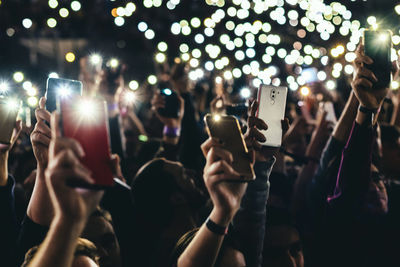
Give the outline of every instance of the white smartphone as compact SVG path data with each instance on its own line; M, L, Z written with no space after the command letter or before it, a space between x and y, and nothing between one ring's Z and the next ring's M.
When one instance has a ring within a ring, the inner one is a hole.
M327 113L326 118L327 121L330 121L334 123L335 124L337 123L337 119L336 117L333 103L329 101L328 101L324 103L324 109Z
M286 105L288 87L278 87L266 85L261 85L258 91L258 98L259 106L257 112L255 116L265 121L268 126L267 130L262 132L266 138L266 142L261 145L275 147L280 147L282 142L282 126L281 122L284 118Z

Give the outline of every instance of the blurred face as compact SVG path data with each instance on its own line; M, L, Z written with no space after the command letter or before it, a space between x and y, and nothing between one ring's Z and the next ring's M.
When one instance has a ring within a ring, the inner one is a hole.
M265 241L263 262L263 266L267 267L304 267L304 261L302 249L300 241L299 235L296 229L290 226L286 225L282 225L280 226L270 226L267 230Z
M241 252L235 249L228 247L224 249L222 253L221 259L218 266L216 267L246 267L244 256Z
M369 214L374 215L379 215L386 214L388 211L388 197L387 193L386 188L382 180L378 180L380 181L371 181L369 186L369 190L366 197L366 202L364 206L365 211ZM373 176L378 174L377 172L373 172Z
M400 179L400 166L399 161L400 163L400 137L395 143L391 143L383 144L382 147L382 162L383 166L391 172L391 174L393 174L397 177L392 177L390 178Z
M100 257L99 262L101 267L116 267L121 266L120 251L119 245L112 226L107 220L100 216L92 216L89 220L83 233L81 236L93 242L96 246L98 250Z

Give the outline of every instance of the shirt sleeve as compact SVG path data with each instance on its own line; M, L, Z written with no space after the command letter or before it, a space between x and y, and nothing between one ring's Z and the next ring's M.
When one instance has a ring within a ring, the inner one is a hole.
M15 182L12 176L8 176L8 180L6 186L0 186L0 211L2 215L0 222L0 257L3 263L8 264L12 267L12 264L15 259L16 243L19 229L16 217L14 195L14 190Z
M367 191L371 177L371 168L373 143L375 135L375 128L360 125L354 122L350 136L346 145L343 150L335 186L332 194L328 196L327 201L334 206L339 205L341 209L358 209L364 195Z
M257 267L262 265L262 253L264 240L266 219L266 206L270 188L269 177L276 158L272 158L269 162L256 162L254 166L256 177L254 181L248 183L247 190L242 200L240 208L234 219L233 224L234 232L238 240L245 257L246 263L248 267Z

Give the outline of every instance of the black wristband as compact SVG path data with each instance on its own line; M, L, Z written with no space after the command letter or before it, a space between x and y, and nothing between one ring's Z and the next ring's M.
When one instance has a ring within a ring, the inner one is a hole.
M366 114L375 114L377 113L378 109L373 109L365 107L361 105L359 107L359 111Z
M226 235L228 232L228 227L224 227L219 225L215 223L208 217L205 224L206 224L206 227L212 232L219 235Z

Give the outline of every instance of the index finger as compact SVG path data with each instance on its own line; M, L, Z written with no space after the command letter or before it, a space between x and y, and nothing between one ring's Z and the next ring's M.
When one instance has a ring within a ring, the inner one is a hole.
M51 115L51 136L54 141L56 138L61 136L61 134L59 128L59 115L55 112L54 111Z
M45 97L41 97L39 101L39 108L41 109L45 109L46 99Z
M223 145L214 138L210 137L201 145L201 149L205 158L207 158L207 155L210 149L214 146L219 146Z
M259 104L257 101L258 100L254 100L250 107L250 115L251 117L255 117L256 115L256 114Z

